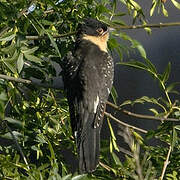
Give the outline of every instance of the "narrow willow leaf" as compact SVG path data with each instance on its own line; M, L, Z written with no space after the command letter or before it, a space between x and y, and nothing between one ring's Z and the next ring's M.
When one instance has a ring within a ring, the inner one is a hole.
M4 36L0 38L0 41L10 41L17 35L13 32L11 32L4 35Z
M110 144L109 149L110 147L110 153L114 152L113 151L113 149L112 138L110 136Z
M21 52L20 54L17 61L17 67L19 74L21 72L24 64L23 55Z
M122 165L120 160L118 156L113 152L112 151L112 156L116 164L121 166Z
M177 133L175 128L173 128L172 141L171 143L172 151L176 143L177 139Z
M84 177L88 176L85 174L81 174L83 175L78 175L74 177L73 176L71 180L77 180L84 179Z
M132 0L129 0L131 4L135 7L136 10L140 10L141 9L140 5L136 2Z
M180 131L180 125L176 125L174 128Z
M112 139L116 140L116 137L115 137L113 129L110 122L109 118L107 118L108 124L112 138Z
M49 140L48 141L49 148L51 155L51 159L55 160L53 159L55 159L55 155L53 147Z
M72 176L73 175L69 174L63 177L62 178L61 180L70 180Z
M149 110L154 113L155 117L156 116L159 114L157 110L153 108L149 109Z
M146 61L147 66L149 69L153 74L157 74L157 72L156 68L149 59L145 58L144 60Z
M142 57L146 58L146 52L142 45L139 44L136 48L138 49Z
M154 1L150 10L150 15L151 17L154 13L155 9L157 5L157 1Z
M170 93L171 92L174 90L175 86L179 85L180 83L180 82L176 82L174 83L173 83L166 87L166 92Z
M117 152L119 152L119 148L118 147L115 139L112 139L112 143L114 148Z
M117 64L123 65L127 66L132 67L143 70L148 71L148 68L145 64L138 61L130 61L128 62L118 62Z
M56 42L55 42L53 37L46 31L47 34L53 46L56 50L58 54L59 57L61 57L61 55L57 45Z
M163 74L162 73L162 77L161 77L164 84L169 78L169 77L171 69L171 63L169 62Z
M164 16L168 17L168 12L165 8L163 3L162 5L162 11L164 15Z
M2 60L10 63L15 63L17 61L18 57L19 54L18 54L17 50L15 50L13 55L12 56L12 57L5 58Z
M180 3L174 0L171 0L174 5L176 8L180 9Z
M15 124L21 127L23 126L23 125L22 121L17 120L9 117L5 117L5 120L12 124Z
M117 92L114 86L112 86L111 93L112 98L114 103L117 104L117 100L118 96Z
M41 59L35 56L27 54L24 54L25 58L30 61L37 63L41 63L43 61Z
M121 104L120 104L119 108L120 107L127 105L132 104L132 101L131 100L127 100L125 101Z
M14 73L18 72L16 70L16 69L15 65L10 63L10 62L3 61L4 63L9 69L10 70Z
M40 47L35 46L37 47L33 47L35 48L25 50L21 50L22 53L27 54L32 54Z
M132 132L134 136L136 139L136 141L137 139L140 144L144 143L143 142L143 139L141 135L134 131Z

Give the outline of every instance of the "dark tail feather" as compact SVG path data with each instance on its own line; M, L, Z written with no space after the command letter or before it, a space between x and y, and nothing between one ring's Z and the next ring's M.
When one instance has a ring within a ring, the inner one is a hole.
M87 173L91 172L95 170L99 162L100 141L100 131L101 127L94 128L94 119L95 115L94 113L90 113L92 114L88 114L85 118L84 116L84 123L82 131L80 136L78 139L78 145L79 163L79 169L80 173Z

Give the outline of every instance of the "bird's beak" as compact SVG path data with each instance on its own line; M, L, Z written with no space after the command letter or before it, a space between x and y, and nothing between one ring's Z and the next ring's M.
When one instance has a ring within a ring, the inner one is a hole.
M107 34L108 33L110 33L116 29L109 27L108 27L107 31L103 32L102 35L103 36Z
M108 27L108 31L111 32L113 32L115 29L111 27Z

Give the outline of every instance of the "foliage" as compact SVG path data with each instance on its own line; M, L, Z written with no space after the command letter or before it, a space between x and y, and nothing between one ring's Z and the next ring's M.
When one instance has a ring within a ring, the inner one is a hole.
M54 83L55 77L60 76L57 70L60 63L68 51L72 49L74 40L74 36L78 23L88 16L96 18L114 27L121 26L126 26L126 22L122 21L122 16L129 16L134 25L138 22L146 26L147 22L143 10L140 4L134 0L115 0L111 1L105 0L77 0L71 1L67 0L51 1L50 0L30 1L19 0L14 1L2 0L0 4L0 74L6 75L11 77L29 79L34 81L30 84L26 83L24 84L6 80L1 77L0 82L0 134L1 138L0 147L0 179L59 179L66 180L71 179L75 180L82 179L154 179L165 176L168 180L172 179L176 180L180 175L179 166L180 168L180 144L179 133L180 127L177 123L162 121L161 125L154 131L149 130L145 138L132 129L120 130L119 135L123 136L124 140L128 146L128 150L125 151L126 157L125 161L121 162L117 154L121 149L118 144L110 119L107 119L111 136L108 140L102 141L101 156L100 158L101 164L93 174L87 175L78 175L76 168L75 173L71 171L72 165L66 161L63 151L69 151L76 156L76 150L73 136L71 132L67 101L61 86L58 84ZM149 109L156 117L180 119L180 104L179 100L171 100L171 93L179 93L174 89L178 83L174 82L170 84L168 83L171 67L170 63L161 75L156 68L146 56L146 52L140 43L123 32L114 31L108 43L110 51L115 51L119 56L121 61L117 64L131 67L145 71L151 75L159 84L164 96L158 98L143 96L135 100L128 100L122 103L119 107L124 108L129 105L133 106L138 103L142 104L147 103L154 106ZM152 0L152 5L149 13L152 16L156 10L160 13L162 12L165 16L169 16L166 8L166 0ZM145 62L135 60L127 62L123 62L123 54L128 54L134 49L138 50ZM160 146L149 146L145 141L155 137L165 144L164 149ZM180 9L180 4L174 0L170 0L176 8ZM113 87L112 95L115 103L117 94ZM126 7L126 10L116 10L119 5ZM144 29L149 33L152 29L145 27ZM170 162L166 168L164 165L166 160ZM117 37L121 39L122 43L118 44ZM170 151L170 159L166 157ZM165 170L165 174L161 175L163 170ZM131 43L128 46L126 42Z

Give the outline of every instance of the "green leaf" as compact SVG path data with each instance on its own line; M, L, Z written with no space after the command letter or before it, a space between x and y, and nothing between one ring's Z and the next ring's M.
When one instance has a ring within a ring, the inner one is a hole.
M78 175L72 178L71 180L77 180L84 179L84 177L88 176L85 174L81 174L83 175Z
M29 54L33 54L39 47L33 47L35 48L25 50L21 50L22 53L29 55Z
M21 72L24 64L23 55L21 52L20 54L17 61L17 67L19 74Z
M53 46L56 50L60 59L61 55L57 45L56 42L55 42L53 37L47 32L46 32Z
M130 41L132 45L131 46L132 48L136 48L140 53L143 58L146 58L146 52L142 45L141 44L141 43L136 40L131 38L131 37L124 33L120 33L119 36L120 37L125 40L126 40Z
M176 8L180 9L180 3L174 0L171 0L174 5Z
M9 117L5 117L5 119L3 120L5 120L12 124L15 124L21 127L23 126L23 123L20 121Z
M180 131L180 125L176 125L174 128Z
M127 105L132 104L132 101L131 100L127 100L125 101L121 104L118 106L121 107Z
M52 145L48 139L48 142L49 148L51 155L51 159L54 160L55 160L55 153Z
M0 93L0 101L6 101L7 99L7 94L3 91L1 92Z
M16 70L16 69L15 65L5 61L3 61L4 63L9 69L10 70L14 73L18 72Z
M63 177L62 178L61 180L70 180L72 176L73 175L69 174Z
M2 137L2 138L13 139L14 140L14 137L15 137L16 139L19 140L21 136L22 137L22 134L16 131L13 131L11 133L9 132L3 135L0 135L0 137ZM12 135L13 134L13 136ZM12 134L11 133L12 133ZM14 137L13 137L14 136Z
M10 41L17 35L13 32L9 32L7 33L3 36L0 38L0 41Z
M119 150L118 146L116 142L116 141L117 140L112 138L112 143L114 148L118 153L119 151Z
M159 114L157 110L153 108L150 108L152 109L148 109L155 114L156 117L158 114Z
M116 140L116 137L115 137L113 129L110 122L109 118L107 118L108 124L112 138L112 139Z
M117 104L117 100L118 96L117 92L114 86L112 86L111 93L112 98L114 103Z
M131 61L127 62L118 62L117 64L123 65L136 68L138 69L145 70L146 70L147 72L148 68L145 64L138 61Z
M172 152L173 150L177 140L177 133L175 127L173 129L172 140L171 142Z
M170 85L166 87L166 92L169 93L170 93L174 90L175 86L179 85L180 83L180 82L174 82L176 83L171 83Z
M169 78L170 73L171 69L171 63L169 62L163 74L162 75L162 82L165 83Z
M146 61L147 66L149 69L153 74L153 75L157 74L157 72L156 68L151 62L149 59L145 58L144 60Z
M164 15L164 16L168 17L168 12L165 8L163 3L162 5L162 11Z
M120 161L118 156L113 152L112 151L112 156L116 164L117 165L122 166L121 161Z
M132 0L129 0L130 3L134 6L136 10L140 10L141 9L140 5L136 2Z
M19 55L17 51L18 50L15 50L12 56L13 57L3 58L3 62L4 61L11 63L15 63L16 60L17 62L18 56Z
M30 61L37 63L41 63L43 61L41 59L33 55L25 54L24 53L25 58Z
M154 13L155 9L157 5L157 1L154 0L152 6L150 10L150 15L151 17Z
M146 53L144 48L142 48L144 47L140 44L141 43L136 40L131 40L132 46L132 48L137 48L140 53L142 57L146 58Z

